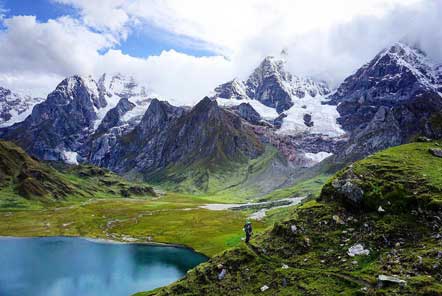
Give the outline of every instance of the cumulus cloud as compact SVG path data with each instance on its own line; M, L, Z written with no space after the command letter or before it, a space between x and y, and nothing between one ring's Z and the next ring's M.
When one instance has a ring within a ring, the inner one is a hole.
M5 20L6 31L0 32L0 85L17 91L35 96L46 96L64 77L76 74L98 76L105 72L110 73L120 72L132 75L164 97L174 99L181 103L191 103L203 97L214 84L220 83L234 75L229 69L230 63L224 58L219 56L211 57L196 57L176 52L172 50L163 52L157 56L151 56L145 59L132 57L117 50L108 50L105 54L99 52L113 46L117 41L110 35L94 32L70 17L64 17L44 23L37 22L35 16L16 16Z
M159 56L151 56L144 59L140 58L136 58L124 54L118 50L111 50L101 57L100 61L97 65L96 74L111 71L115 71L129 74L144 82L162 97L172 100L177 103L186 105L195 103L207 95L214 86L231 79L234 75L232 63L220 56L208 57L196 57L177 52L173 50L163 51Z
M130 21L129 15L124 8L125 0L96 0L92 1L88 0L52 0L55 2L62 4L67 4L79 9L82 19L86 25L105 32L111 32L117 35L117 36L125 38L127 33L127 25Z
M180 102L193 103L208 93L218 84L236 77L245 78L266 55L276 55L284 48L288 50L288 66L291 73L325 79L334 86L370 59L383 48L401 39L418 44L436 61L442 61L442 32L439 28L442 17L442 2L438 0L370 0L364 1L342 0L329 1L275 0L270 2L264 0L244 1L232 0L216 1L194 0L96 0L51 0L72 6L79 11L80 19L67 16L41 23L31 16L16 16L2 21L6 29L0 32L0 85L48 93L55 86L56 80L74 73L99 75L104 72L120 72L130 74L147 84L163 97L173 98ZM167 38L174 38L175 42L193 47L212 50L214 57L196 57L171 50L163 51L160 55L143 58L133 57L114 49L116 45L123 42L129 33L146 25L167 32Z

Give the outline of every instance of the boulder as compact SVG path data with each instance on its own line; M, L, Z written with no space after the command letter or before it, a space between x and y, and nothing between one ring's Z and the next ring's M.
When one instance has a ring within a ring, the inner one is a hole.
M270 288L266 285L264 285L259 289L263 292L269 289Z
M353 257L357 255L369 255L370 253L371 252L367 249L364 249L363 245L361 244L356 244L352 246L348 249L348 250L347 254L351 257Z
M402 287L406 286L407 282L394 276L380 275L379 275L377 279L377 287L380 288L381 288L387 285L393 284L398 285L401 287Z
M415 140L418 142L429 142L433 141L431 139L427 137L422 136L420 137L419 137Z
M432 155L438 157L442 158L442 149L438 148L430 148L429 151Z
M364 194L363 190L356 184L351 181L353 180L349 180L335 179L332 184L333 187L348 201L355 204L360 204L363 198L363 194Z
M223 280L227 272L227 271L224 267L218 275L218 280Z

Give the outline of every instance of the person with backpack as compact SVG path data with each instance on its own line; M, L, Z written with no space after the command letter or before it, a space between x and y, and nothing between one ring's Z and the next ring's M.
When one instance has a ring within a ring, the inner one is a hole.
M253 230L252 229L252 225L250 221L248 219L245 224L243 229L246 235L246 240L244 241L248 244L250 240Z

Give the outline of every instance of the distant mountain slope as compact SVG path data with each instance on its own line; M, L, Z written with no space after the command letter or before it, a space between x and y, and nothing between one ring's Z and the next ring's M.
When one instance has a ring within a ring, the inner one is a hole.
M337 163L348 163L385 148L406 143L419 135L434 138L442 137L442 103L441 88L442 66L433 64L422 51L400 42L381 52L371 61L346 79L332 94L325 83L293 75L286 70L285 61L272 57L266 57L245 81L234 80L219 86L210 98L206 98L193 107L174 106L156 99L153 93L135 82L133 78L116 75L104 75L98 80L88 77L73 76L63 80L45 101L35 106L31 115L21 122L0 129L0 138L12 141L24 148L29 154L43 160L61 160L70 164L89 163L107 168L129 177L176 185L173 189L196 192L210 192L243 186L263 188L250 183L270 180L264 192L291 184L292 177L330 157ZM252 166L262 168L259 176L248 173ZM279 177L266 179L270 175Z
M351 131L360 126L368 123L374 116L379 106L390 107L394 107L410 100L417 96L429 93L438 94L438 90L440 82L436 71L436 67L430 59L420 50L403 43L397 43L392 46L382 51L372 60L346 79L339 87L335 93L331 96L331 100L338 104L338 110L341 116L338 120L346 130Z
M97 198L128 197L133 195L144 196L151 196L156 194L150 186L132 183L132 184L110 172L100 168L89 166L85 166L65 167L60 170L57 170L47 164L40 162L26 154L27 153L11 142L0 141L0 209L5 208L20 208L32 206L44 205L71 200L83 200L89 198Z
M119 139L109 156L104 157L107 161L104 165L122 174L133 176L141 176L145 179L180 183L191 180L192 184L190 187L203 191L207 190L210 182L211 174L216 174L217 170L230 167L232 176L236 174L235 164L245 164L250 160L259 157L264 151L264 147L251 128L237 115L219 107L216 102L208 98L204 98L192 110L180 107L175 107L165 102L153 100L140 123L133 131Z
M19 195L29 199L34 198L53 200L57 200L62 199L77 191L74 186L53 169L28 156L22 149L9 142L0 141L0 186L3 188L11 186Z

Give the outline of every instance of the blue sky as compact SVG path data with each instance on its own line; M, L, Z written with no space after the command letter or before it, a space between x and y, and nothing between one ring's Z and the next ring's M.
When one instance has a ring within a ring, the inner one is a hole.
M215 54L209 50L202 49L190 45L198 43L198 41L188 37L182 36L177 36L161 29L146 23L131 29L127 38L114 47L114 49L119 49L124 53L136 57L147 57L153 55L158 55L164 50L173 50L194 56L212 56ZM39 22L46 22L51 19L55 19L62 16L68 15L79 20L80 16L77 10L69 5L59 4L49 0L0 0L1 7L5 10L5 16L6 18L18 15L31 15L35 16Z

